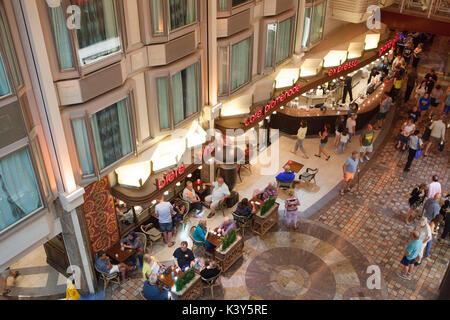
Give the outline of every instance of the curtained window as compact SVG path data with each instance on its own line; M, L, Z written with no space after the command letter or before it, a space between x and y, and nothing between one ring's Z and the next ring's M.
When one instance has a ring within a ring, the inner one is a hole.
M158 104L158 110L159 118L160 130L170 129L171 126L170 121L170 114L168 92L168 78L166 77L156 79L157 84Z
M121 45L116 20L114 0L85 0L86 4L81 5L80 28L76 32L78 43L78 53L81 64L85 65L93 63L102 59L121 50ZM71 0L75 6L78 0Z
M152 22L152 30L154 35L159 35L164 34L164 6L163 1L165 0L150 0L150 10Z
M291 39L292 25L293 19L291 18L286 20L279 23L277 38L276 59L276 63L279 63L286 59L290 56L291 52Z
M169 10L170 30L174 30L176 29L195 22L197 19L196 9L197 1L195 0L169 0Z
M70 43L68 30L66 24L66 20L63 9L63 5L55 8L48 7L52 30L58 58L59 66L61 70L74 69L74 63Z
M3 60L3 58L1 52L0 53L0 97L2 97L11 94L11 89L9 83L8 78Z
M324 26L327 1L317 1L313 2L305 8L305 14L303 30L302 41L302 47L306 48L310 45L313 44L322 39Z
M102 170L112 164L129 154L133 151L131 133L129 122L128 109L127 104L128 98L121 101L96 113L90 117L95 149L99 170Z
M236 90L250 81L250 72L252 53L251 49L252 43L252 36L228 47L219 47L218 56L218 73L219 95L226 95Z
M273 59L274 57L275 42L276 36L277 24L268 24L267 27L267 31L266 52L266 61L265 66L268 67L273 67L274 65Z
M174 114L174 124L176 125L185 119L199 111L199 88L198 84L199 80L198 73L198 63L197 63L173 75L171 80L172 94L172 99Z
M0 231L4 229L32 213L43 207L43 203L36 178L31 161L28 149L24 148L0 159Z
M221 11L227 11L229 9L228 6L228 0L218 0L218 10Z

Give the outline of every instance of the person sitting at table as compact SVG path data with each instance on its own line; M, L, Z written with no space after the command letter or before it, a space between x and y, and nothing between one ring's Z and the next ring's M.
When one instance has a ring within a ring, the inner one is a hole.
M127 271L132 271L136 270L136 266L129 266L123 263L120 263L116 265L113 265L110 260L110 259L103 250L102 250L97 253L95 260L95 265L98 270L104 273L109 274L117 272L121 274L122 281L127 281L126 274Z
M267 200L269 198L278 196L278 190L276 186L276 183L270 182L269 182L267 186L263 189L265 190L257 189L253 192L253 198L257 198L263 201Z
M290 166L288 165L287 164L284 168L284 172L281 173L276 176L276 180L282 182L292 182L295 178L295 174L290 170Z
M202 212L203 206L200 197L197 195L194 189L193 184L191 181L186 181L186 186L182 193L183 199L189 202L191 207L195 209L196 211L196 215L197 215Z
M143 279L144 281L148 279L149 279L153 272L154 269L155 271L158 267L155 266L159 266L163 271L167 268L165 266L161 264L159 260L158 260L154 257L146 253L143 257L143 264L142 271Z
M207 282L204 280L209 280L217 276L220 272L220 270L217 264L214 260L206 259L204 264L202 268L200 270L200 276L202 277L202 281L205 283Z
M142 264L142 258L144 253L143 249L144 245L141 240L134 231L131 231L126 237L120 240L120 242L121 248L126 249L130 249L135 250L135 254L134 255L137 259L135 260L137 263Z
M172 220L173 228L172 232L175 236L177 234L177 230L176 226L182 221L183 221L184 216L186 213L186 206L184 202L180 199L176 198L170 201L172 205L175 215L172 216Z
M181 247L176 249L173 254L175 266L183 271L189 268L194 266L195 262L195 258L193 252L188 248L188 244L185 240L181 242Z
M219 230L220 229L224 230L220 233L224 235L224 236L232 230L237 228L236 224L235 224L234 220L233 220L229 217L225 217L223 223L219 226Z
M162 287L158 286L157 281L157 276L156 274L152 274L148 279L148 280L144 282L143 289L143 295L145 299L150 300L168 300L169 298L169 292L165 291Z
M207 217L210 218L214 216L217 208L218 207L220 202L223 201L230 196L230 192L228 187L223 178L219 176L216 182L212 183L204 183L204 186L212 186L213 188L212 194L207 196L205 199L206 202L210 204L210 210L211 210Z
M237 215L242 217L246 217L250 215L255 213L258 209L257 205L254 202L252 206L250 206L247 198L243 198L239 204L237 206L234 212Z
M201 219L203 220L200 220L194 232L193 236L194 240L205 244L207 252L214 252L215 248L215 246L206 240L208 235L207 220L205 219Z

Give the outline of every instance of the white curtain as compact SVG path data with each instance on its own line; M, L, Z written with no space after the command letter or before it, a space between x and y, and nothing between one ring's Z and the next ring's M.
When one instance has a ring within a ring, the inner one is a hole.
M172 90L172 99L174 114L174 123L177 124L183 120L185 118L184 113L183 91L183 87L181 71L172 76L171 84Z
M277 44L276 63L278 63L288 58L290 54L291 34L291 25L292 19L288 19L278 24L279 25L277 37Z
M72 53L69 39L68 30L66 24L66 20L65 16L63 12L62 6L54 8L49 8L49 12L56 49L58 57L59 64L61 70L69 69L74 67Z
M1 41L5 49L6 56L5 58L9 63L10 69L15 83L17 88L21 87L23 80L16 53L15 48L13 43L9 26L0 14L0 29Z
M198 0L187 0L186 24L190 24L196 21L196 1Z
M119 124L120 138L122 150L122 156L126 156L132 152L131 133L129 122L127 103L127 99L117 102L117 108Z
M305 8L305 16L303 29L302 42L302 47L307 47L309 44L309 39L311 23L311 8Z
M164 13L163 7L162 0L150 0L150 7L152 23L153 30L153 34L157 35L159 34L163 34L164 32Z
M3 96L7 95L11 93L11 90L9 84L7 75L3 61L3 59L0 52L0 97Z
M239 87L249 81L250 52L251 37L236 44L231 47L231 91Z
M198 112L198 107L199 103L197 74L198 68L198 63L186 68L186 111L185 118L189 117L189 116Z
M267 32L266 53L266 61L265 66L268 67L273 67L273 57L275 41L275 38L277 26L276 24L268 24L267 28Z
M91 119L91 124L94 141L94 144L96 152L98 166L103 169L105 166L104 158L102 148L102 141L100 137L100 134L97 120L94 116Z
M87 133L86 126L84 119L77 119L72 121L73 130L76 144L78 156L83 175L93 174L94 170L92 160Z
M0 231L43 206L42 203L40 193L29 154L28 149L22 149L0 159Z
M168 91L168 81L167 77L163 77L165 78L160 78L156 79L157 85L158 105L160 130L170 129L170 114L169 110Z
M218 0L218 7L219 11L225 11L229 9L228 6L228 0Z
M219 93L220 95L224 95L228 94L228 73L229 61L229 57L228 53L229 47L219 47L218 54L218 79Z
M311 26L310 43L313 43L320 39L322 36L323 29L324 13L326 2L326 1L314 6L313 9L312 19Z

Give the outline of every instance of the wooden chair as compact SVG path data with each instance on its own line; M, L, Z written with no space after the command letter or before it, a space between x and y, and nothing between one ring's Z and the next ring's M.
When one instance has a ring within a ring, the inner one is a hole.
M277 188L288 189L292 189L293 187L293 182L285 182L277 180L276 179L277 183Z
M248 161L248 164L247 162L243 164L239 164L238 167L238 171L237 169L238 176L240 180L240 182L242 182L241 173L242 168L249 170L250 174L252 174L251 165Z
M184 204L186 208L186 213L184 214L182 222L183 226L183 231L187 225L190 221L190 216L192 208L191 209L190 203L183 198L181 192L179 195L180 200L183 201Z
M202 242L195 240L193 236L196 228L196 226L192 226L190 229L189 235L193 243L192 250L194 253L195 248L200 248L202 252L202 256L205 256L206 248L206 244L203 242Z
M121 284L119 272L110 273L106 273L101 271L95 266L94 265L95 269L96 270L100 277L100 279L102 279L104 283L104 292L110 282L115 283L119 285Z
M135 232L136 234L141 240L144 245L143 250L144 254L147 253L147 237L145 233L139 232Z
M220 272L215 277L208 279L206 279L202 277L202 280L205 282L203 288L205 289L210 288L211 292L212 299L214 299L214 287L222 285L219 283L217 283L217 281L222 273L222 270L220 270Z
M253 218L251 214L247 216L240 216L238 215L234 212L232 212L233 218L234 220L237 224L241 233L242 237L244 237L246 228L251 228L252 226L252 218Z
M153 227L153 223L152 223L145 225L141 225L141 231L147 236L147 240L150 244L150 251L149 253L151 254L153 247L153 243L159 240L161 240L163 239L162 234L160 231Z
M315 178L319 170L318 168L315 169L307 168L306 172L303 172L299 177L300 181L309 182L314 181L314 184L317 184Z

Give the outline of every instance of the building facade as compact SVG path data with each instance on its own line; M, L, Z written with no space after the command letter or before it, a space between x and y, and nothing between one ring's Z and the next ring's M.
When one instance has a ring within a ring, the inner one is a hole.
M64 274L66 265L79 266L82 274L82 291L95 292L96 277L92 262L96 251L107 249L124 233L116 216L117 194L127 198L133 206L134 224L141 224L159 192L165 195L175 193L180 181L175 179L176 185L161 188L152 183L179 169L181 158L189 148L211 144L204 131L214 128L215 118L249 114L252 104L271 99L276 74L283 66L301 62L306 53L344 24L364 22L367 17L361 7L362 1L351 1L347 15L330 0L37 0L1 0L0 5L0 132L0 267L7 267L35 248L45 243L48 257ZM214 170L197 166L179 174L194 174L199 169L202 177L213 178ZM149 208L141 205L150 201Z

